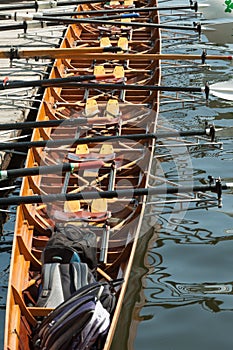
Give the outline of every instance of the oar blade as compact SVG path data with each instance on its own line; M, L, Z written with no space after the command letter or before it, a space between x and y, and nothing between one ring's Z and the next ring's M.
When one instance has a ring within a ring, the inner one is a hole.
M198 4L198 8L206 8L210 6L210 4Z
M233 138L233 126L227 126L225 127L217 129L219 128L216 129L216 134L218 138Z
M215 96L225 100L233 101L233 80L229 80L231 81L217 83L210 86L210 93Z

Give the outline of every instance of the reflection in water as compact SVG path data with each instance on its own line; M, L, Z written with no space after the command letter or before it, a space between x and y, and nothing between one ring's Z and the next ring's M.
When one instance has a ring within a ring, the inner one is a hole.
M0 310L5 311L6 303L6 299L8 283L8 279L10 267L10 261L13 239L13 231L14 227L16 207L9 207L9 213L4 212L0 212L2 222L0 224L3 230L1 231L0 240L0 278L1 282L0 289ZM0 329L4 329L4 317L0 317ZM18 188L10 195L18 195L19 193Z
M141 350L172 350L221 349L228 350L232 349L233 299L233 274L232 270L233 258L232 194L229 190L223 197L223 210L204 210L188 212L181 220L179 216L160 213L159 223L160 225L159 236L154 245L148 252L148 259L153 269L144 279L143 290L140 295L144 294L145 303L141 305L138 320L144 320L139 326L134 349ZM200 53L205 47L208 54L232 54L233 34L233 13L225 14L225 0L199 0L198 3L208 3L210 6L202 10L206 19L200 20L213 30L204 32L200 41L191 40L184 34L184 41L169 42L165 40L163 49L172 52ZM180 130L201 128L206 119L214 122L216 127L232 127L233 106L231 102L222 101L215 97L211 96L208 106L203 104L201 100L196 99L192 106L185 104L161 104L160 108L162 116ZM219 134L220 140L224 142L224 149L204 148L191 149L194 182L201 182L209 175L220 176L228 182L232 182L232 139L228 129L226 133ZM204 81L208 81L212 84L221 81L227 81L232 78L232 69L227 62L216 61L208 63L208 69L202 67L192 74L191 68L189 74L184 70L171 65L169 70L163 69L163 85L192 85L203 86ZM175 166L173 154L168 155L167 148L158 149L160 164L164 174L170 182L179 180L179 175ZM187 0L180 0L181 5L187 5ZM166 72L170 73L167 78ZM174 210L171 205L169 209Z
M124 350L129 349L129 350L133 349L133 344L135 335L137 331L137 326L139 322L151 319L154 316L150 315L140 317L139 313L141 309L145 303L145 299L143 291L144 281L143 277L151 272L151 266L148 262L148 256L147 252L150 247L157 238L156 228L151 227L145 234L141 236L138 242L135 254L134 261L131 271L129 280L120 316L114 336L113 341L111 346L111 350L117 350L121 349Z
M176 219L172 218L166 219L164 215L160 220L161 228L160 233L160 237L157 241L157 246L160 247L164 245L167 240L174 240L176 244L210 244L215 245L221 242L226 241L233 241L233 232L228 230L226 235L221 234L218 236L214 235L213 231L199 226L199 221L185 219L181 221L176 222Z
M187 293L187 294L191 293L204 294L225 294L232 293L233 289L233 282L229 283L222 284L224 283L212 284L208 283L204 284L205 283L200 284L196 283L192 284L177 284L176 286L177 290L179 290L183 294Z
M223 282L219 283L215 282L211 283L190 283L170 281L171 275L166 272L166 269L163 264L163 257L154 250L149 252L149 260L154 267L154 272L147 276L147 282L144 291L147 302L144 306L144 309L146 309L159 306L166 309L171 308L188 306L189 305L198 304L205 310L213 312L228 311L233 311L233 306L224 308L224 301L219 299L219 295L233 295L233 281Z

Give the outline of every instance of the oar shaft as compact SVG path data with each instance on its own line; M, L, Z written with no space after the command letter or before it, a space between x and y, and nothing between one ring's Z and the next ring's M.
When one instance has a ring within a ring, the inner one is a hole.
M150 188L145 188L131 189L133 190L126 189L110 191L104 191L100 192L96 191L85 192L65 194L36 195L28 196L15 196L7 198L0 198L0 206L9 205L29 204L40 203L51 203L61 201L85 200L101 198L111 199L114 198L133 198L137 196L145 196L167 194L187 193L194 192L208 192L206 191L216 192L216 185L202 185L198 186L184 186L168 188L164 187ZM221 186L221 190L226 190L232 188L233 184L224 184Z
M70 83L66 84L65 82L63 83L51 85L54 86L60 86L68 88L77 88L90 89L107 90L112 89L117 90L121 90L140 91L171 91L194 92L202 92L202 88L198 87L184 87L168 86L146 85L139 85L115 84L107 83L103 84L93 83Z
M2 25L0 27L0 32L5 31L9 31L23 29L24 31L25 34L29 28L41 28L48 27L56 25L59 25L59 22L44 22L38 21L30 22L24 21L24 22L16 24ZM1 14L0 16L1 18Z
M0 170L0 180L4 180L8 178L15 178L19 177L40 175L55 174L62 174L66 172L69 172L77 170L79 168L79 164L77 163L63 163L65 164L61 164L50 166L39 166L30 168L14 169L4 170Z
M18 4L2 5L0 7L0 11L12 11L17 10L32 9L37 10L36 5L35 7L35 2L33 3L29 3L25 4L25 3Z
M183 136L204 135L206 134L206 130L200 131L199 129L198 131L176 132L169 132L158 134L154 133L140 134L122 135L112 136L99 136L93 137L77 138L50 140L46 140L26 142L22 142L2 143L0 145L0 150L11 149L20 149L25 148L40 147L55 148L63 145L84 144L97 143L101 143L107 141L116 141L125 140L125 139L138 141L139 140L146 140L162 138L169 137Z
M1 5L0 7L0 11L9 11L20 10L33 9L37 11L41 9L53 8L57 6L73 6L81 4L92 3L97 3L106 2L106 0L85 0L55 1L51 0L45 1L38 1L36 0L32 2L23 3L19 4Z
M1 143L0 146L0 150L11 149L20 149L36 147L40 147L55 148L60 146L63 145L84 144L89 143L101 143L106 141L115 140L126 139L126 138L134 140L143 139L155 138L155 134L135 134L128 137L128 134L127 137L123 135L117 136L102 136L87 138L82 138L74 139L76 138L64 139L50 140L46 140L27 142L23 142Z
M79 118L71 119L63 119L55 120L57 119L52 120L25 122L10 123L0 124L0 130L17 130L37 128L42 128L46 127L46 128L58 126L62 124L62 127L76 127L83 125L93 125L91 124L100 125L106 125L106 123L110 121L107 118L103 117L97 117L89 118L77 117Z
M109 20L107 21L116 19L133 18L139 18L141 14L133 12L135 13L123 14L115 15L104 17L102 16L93 18L96 20L98 20L102 21L102 19Z
M22 23L7 25L0 25L0 32L4 31L15 30L23 29L25 32L27 28L27 23L25 22L26 23Z
M81 15L97 15L101 14L105 15L105 14L126 13L131 13L135 12L135 11L140 13L158 11L182 10L191 9L196 11L196 13L198 9L198 5L196 1L194 5L186 6L185 5L166 7L161 6L159 7L145 7L125 8L107 9L99 10L77 11L79 12L75 11L66 11L62 13L61 12L47 13L43 13L43 17L47 15L51 17L59 17Z
M74 163L63 163L55 165L49 166L40 166L28 168L15 169L3 170L0 171L0 180L3 180L11 178L30 176L41 175L56 174L61 176L63 174L67 172L71 172L72 173L80 169L96 169L100 168L106 164L101 160L91 160L93 161Z
M97 60L133 60L137 61L160 60L201 60L201 55L187 54L155 54L151 53L145 54L129 54L125 53L121 54L122 53L112 54L104 54L100 55L94 53L90 55L89 54L81 55L79 58L77 53L76 55L74 50L72 54L72 49L63 49L68 50L64 55L61 51L61 57L66 57L75 58L79 60L92 60L90 59ZM233 56L220 55L206 55L206 60L222 60L231 61ZM53 54L51 50L51 56L59 58L59 52ZM26 52L24 50L25 57L28 57ZM46 57L46 54L43 55Z
M81 60L131 60L138 60L142 61L155 60L201 60L203 55L185 54L159 54L151 53L145 54L111 53L112 54L104 53L94 53L88 54L88 53L80 55L80 48L75 48L37 49L18 50L18 49L13 48L10 50L4 50L0 51L0 58L8 58L12 59L17 58L17 59L24 58L63 58L71 58ZM206 60L232 60L232 56L220 55L210 55L206 54L205 57Z
M86 118L79 118L77 119L68 119L64 121L65 120L50 120L34 122L35 121L29 122L24 122L10 123L0 124L0 130L18 130L35 128L52 127L58 126L62 123L64 123L64 125L72 125L76 126L80 125L84 125L88 122Z
M201 27L197 26L197 27L188 26L166 25L162 24L150 23L144 22L146 23L136 22L121 22L101 19L83 18L71 18L55 17L47 16L33 15L31 19L40 21L57 22L64 24L69 24L88 23L92 24L105 25L122 26L138 28L142 27L149 28L173 29L177 30L194 31L199 32Z
M105 74L103 75L94 75L78 76L74 76L63 78L43 79L43 80L21 81L9 81L8 79L3 81L3 82L0 86L0 90L12 89L16 88L27 87L42 87L55 86L59 86L60 84L76 82L80 82L85 81L98 79L97 80L112 78L116 77L113 75L115 74Z
M73 6L83 4L104 3L107 1L105 0L81 0L59 1L39 1L35 1L30 3L30 2L20 4L2 5L0 7L0 11L7 11L33 9L37 11L41 9L52 8L62 6ZM197 4L196 1L193 5L187 6L181 6L163 7L165 8L160 7L156 10L163 10L190 9L188 8L193 9L197 12Z
M72 126L76 127L80 125L85 125L89 124L89 119L83 118L78 118L76 119L70 119L62 120L64 119L54 120L39 121L35 122L36 121L28 122L24 122L10 123L0 124L0 130L18 130L36 128L50 127L54 127L58 126L62 124L65 126ZM92 121L91 118L90 121Z

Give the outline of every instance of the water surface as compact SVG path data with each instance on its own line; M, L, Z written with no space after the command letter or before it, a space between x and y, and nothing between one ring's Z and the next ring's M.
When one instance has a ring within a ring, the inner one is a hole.
M223 207L204 210L187 211L184 215L159 214L158 222L161 226L158 232L159 236L149 251L148 260L152 272L146 275L143 282L143 305L138 313L140 319L134 344L128 348L138 350L190 350L219 349L230 350L233 346L232 326L233 322L233 274L232 270L233 262L233 196L230 190L223 194ZM214 17L216 24L210 26L214 31L206 31L199 42L185 41L185 45L176 45L175 52L201 52L201 48L206 48L209 54L215 53L232 54L233 35L233 14L225 14L224 1L198 1L211 5L204 11L209 24ZM200 127L205 120L212 122L218 127L233 127L233 102L223 101L211 95L209 106L197 103L191 108L177 106L175 112L162 112L162 116L180 130ZM233 181L233 154L232 131L228 129L219 140L224 143L223 149L203 148L191 148L190 153L194 181L202 182L208 175L219 176L227 181ZM211 84L220 81L226 81L232 78L232 66L227 63L219 61L209 63L211 67L199 69L195 66L193 70L168 77L163 76L163 81L180 84L187 84L201 86L207 79ZM162 164L165 175L171 180L179 180L179 176L174 159ZM170 1L165 5L173 5L175 1ZM187 4L189 1L179 1L180 4ZM172 50L172 46L165 50Z

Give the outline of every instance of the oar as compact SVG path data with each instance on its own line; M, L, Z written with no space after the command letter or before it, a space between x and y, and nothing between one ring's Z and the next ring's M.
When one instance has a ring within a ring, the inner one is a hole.
M31 2L24 3L26 2L14 4L1 5L0 7L0 11L6 11L21 10L32 9L36 11L40 8L47 8L47 7L44 1L44 3L45 7L40 6L38 5L42 5L42 2L35 1L30 3ZM48 8L52 7L53 6L48 6ZM49 1L47 1L47 4L49 4ZM50 2L51 4L53 3L51 2Z
M212 184L207 185L191 186L183 186L167 188L165 187L143 188L131 189L122 189L111 191L95 191L64 194L33 195L29 196L14 196L7 198L0 198L0 206L11 205L45 203L51 203L60 201L87 200L101 198L105 198L109 199L116 198L132 198L138 196L146 196L166 194L188 193L193 192L206 192L210 191L218 194L219 206L221 206L221 198L222 190L227 190L233 188L233 183L228 183L222 184L220 180L218 180Z
M105 162L102 160L91 160L86 162L66 163L62 163L55 165L36 166L34 167L14 169L0 170L0 181L19 177L23 177L41 175L55 174L60 175L68 172L72 174L77 171L83 169L97 169L107 165L110 169L110 173L113 168L116 168L116 164L114 162L114 166L110 163Z
M27 129L56 127L62 124L63 127L75 127L84 125L101 124L106 124L106 117L101 117L87 118L79 117L74 119L70 118L71 119L56 119L41 121L33 121L17 122L0 124L0 131L11 130L20 130ZM206 134L207 135L212 137L214 131L222 134L226 136L226 132L230 129L228 128L221 128L215 129L214 125L209 125L207 124L205 128ZM198 130L194 132L196 136L199 132L202 136L205 130ZM186 135L187 136L193 136L191 135ZM178 135L178 130L177 133Z
M4 14L0 13L0 20L9 20L11 19L17 21L17 22L22 20L25 21L30 21L32 18L27 14L29 13L24 14L20 12L16 12L13 14ZM135 13L135 10L129 12L133 12L131 13L127 14L123 14L108 16L103 19L110 20L125 18L135 18L140 17L140 14L139 13ZM45 13L41 12L36 15L54 17L61 16L59 17L67 16L65 17L70 16L69 13L65 12L53 13ZM79 12L75 11L77 12L72 12L73 16L76 15L80 15ZM100 19L103 17L95 17L95 19ZM112 12L115 13L116 13L116 11Z
M140 16L140 14L138 13L132 12L134 13L124 14L114 15L110 16L100 17L94 17L94 21L95 20L100 20L102 22L103 19L108 21L111 20L120 19L135 18L139 18ZM91 21L93 18L90 18ZM45 16L44 14L43 16Z
M34 2L25 2L17 4L5 5L0 5L0 11L5 11L22 10L33 9L37 11L41 9L54 8L58 6L73 6L81 4L104 3L107 1L105 0L77 0L61 1L51 0L43 1L39 1L35 0Z
M54 16L50 16L50 14L45 15L47 14L41 13L33 14L23 13L19 12L20 13L16 13L10 17L16 21L29 21L36 20L40 21L57 22L59 23L64 20L65 21L69 21L70 19L69 17L64 19L63 20L63 16L66 16L66 12L62 13L62 16L58 16L54 18ZM88 21L96 20L100 20L102 23L102 19L107 20L107 21L117 19L132 18L136 18L140 17L140 14L135 12L131 13L121 14L104 17L87 18ZM76 15L79 15L79 12L76 12Z
M61 125L65 127L77 127L83 125L102 124L106 123L105 118L104 119L100 117L96 118L87 118L80 117L73 119L67 119L63 120L63 119L56 120L36 121L9 123L0 124L0 130L18 130L40 128L44 128L55 127ZM203 130L198 130L194 131L195 136L200 135L205 135L210 136L212 141L214 140L216 132L220 133L226 136L226 132L229 131L229 128L221 128L217 129L212 125L206 125L205 131ZM188 130L185 135L188 136L192 136ZM177 130L177 136L179 133ZM164 134L160 134L161 137Z
M13 89L17 88L34 87L41 87L58 86L62 85L66 83L79 82L93 80L103 80L111 78L115 78L115 74L104 74L102 75L92 75L76 76L72 76L63 78L59 78L47 79L40 80L22 81L23 80L17 81L11 81L7 78L5 78L0 86L0 90ZM108 49L110 48L105 48Z
M207 7L210 5L202 4L198 4L196 1L194 4L190 5L182 5L167 7L160 6L158 7L143 7L125 8L107 9L97 10L77 11L79 12L75 11L53 12L40 12L39 14L43 16L51 16L56 17L60 16L61 17L66 16L89 15L97 15L101 14L103 15L119 13L132 13L136 11L141 12L139 13L158 11L184 10L186 10L190 9L195 11L196 13L198 10L198 8L202 8ZM21 13L16 13L12 14L0 14L0 19L14 19L23 14Z
M70 77L30 81L12 81L4 80L0 86L0 90L10 89L24 87L36 87L34 86L49 87L78 88L87 89L110 90L115 90L119 91L123 90L130 91L156 91L179 92L205 92L206 98L208 100L210 94L214 95L223 99L232 100L233 90L233 81L223 82L210 85L206 83L205 87L196 87L192 86L186 87L169 86L147 85L128 84L100 83L88 83L78 82L79 76L74 76ZM107 78L112 76L107 74L99 77L99 79ZM83 80L89 80L82 77ZM93 75L88 77L94 77Z
M0 32L7 31L18 30L23 29L24 33L26 34L29 28L30 29L44 28L46 27L57 26L61 24L58 22L46 22L38 21L30 22L24 21L24 22L16 24L2 25L0 25Z
M84 125L94 125L92 124L99 125L114 124L114 120L110 119L107 117L99 117L101 116L91 118L87 118L78 116L78 118L72 119L73 118L65 119L56 119L41 121L31 121L8 123L0 124L0 130L20 130L27 129L56 127L62 124L63 127L76 127Z
M98 53L84 54L80 55L80 48L62 48L30 49L20 50L16 48L13 48L9 50L0 50L0 59L8 58L12 60L14 59L29 58L68 58L82 60L122 60L138 60L142 61L155 60L216 60L224 60L231 61L233 56L225 55L209 55L205 52L199 55L189 54L173 54L137 53L132 54L122 53L111 54L105 53Z
M233 80L230 80L226 82L221 82L210 85L207 85L207 92L209 88L209 93L211 93L213 95L223 99L233 101Z
M67 172L71 172L72 173L79 170L87 167L87 166L84 161L80 163L64 163L56 165L48 166L40 166L29 168L12 169L6 170L0 170L0 181L19 177L33 176L37 175L58 174L63 174ZM104 163L102 161L96 160L98 161L92 161L88 162L88 168L88 169L101 167Z
M65 24L75 24L82 23L104 25L120 26L142 28L152 28L171 29L189 31L195 31L199 33L199 35L201 31L201 27L200 24L199 24L195 26L187 26L167 25L154 23L150 23L144 22L146 23L136 22L121 22L108 20L104 19L82 18L66 18L60 17L42 16L35 14L29 14L24 17L24 21L29 21L33 20L40 21L53 22Z
M210 94L214 95L223 99L232 100L233 94L233 81L223 82L210 85L206 83L205 87L186 87L168 86L146 85L141 85L133 84L129 85L125 84L103 83L84 83L81 81L90 80L102 80L116 77L112 74L106 74L104 75L95 75L77 76L73 76L65 78L59 78L39 80L29 81L9 81L8 78L5 78L0 86L0 90L4 90L25 87L53 87L76 88L105 90L112 90L150 91L185 92L205 92L206 98L208 100Z
M202 130L183 131L165 132L159 134L155 133L135 134L122 135L112 136L101 136L78 138L74 138L51 140L29 141L22 142L6 143L2 142L0 145L0 150L9 149L7 150L13 149L17 149L37 147L56 148L63 145L83 144L98 143L102 143L108 141L134 140L136 141L143 140L157 139L161 138L181 136L181 137L188 136L203 135L207 135L213 137L210 134L209 128Z
M63 119L55 120L57 119L52 120L24 122L20 122L8 123L0 124L0 130L18 130L40 128L55 127L60 125L67 126L75 127L83 125L90 125L94 123L94 124L103 123L103 119L101 118L86 118L78 117L80 118L72 119Z
M146 85L133 85L113 84L107 83L103 84L91 83L77 83L63 84L62 86L65 88L76 88L80 87L82 88L104 90L109 89L113 90L150 91L155 91L178 92L204 92L207 100L209 99L209 95L211 94L215 96L219 97L223 99L232 101L233 97L233 80L229 81L218 83L211 85L209 85L207 81L205 87L196 87L192 86L188 87L168 86Z
M120 8L110 9L90 10L84 11L82 10L78 11L78 15L97 15L101 14L106 15L104 14L125 13L130 13L136 11L140 12L141 13L145 12L162 11L184 10L189 10L189 9L193 10L197 12L199 8L205 8L210 6L211 5L204 4L200 4L199 5L197 1L192 4L185 6L187 5L167 6L163 6L155 7L157 6L150 7L146 7ZM73 16L77 15L77 10L76 12L72 11L66 11L62 13L60 12L55 13L57 12L52 13L51 11L49 12L42 12L43 15L55 16Z
M73 6L82 4L107 3L107 1L105 0L81 0L59 1L50 1L52 0L44 1L39 1L35 0L34 2L30 3L31 2L17 4L9 5L1 5L0 7L0 11L5 11L33 9L36 11L41 10L39 9L53 8L61 6ZM163 9L165 10L174 10L181 9L183 10L188 9L192 9L196 11L197 11L198 7L197 1L193 3L189 5L191 6L181 6L183 5L175 6L168 7ZM135 0L136 3L139 0ZM198 5L201 6L203 5ZM158 9L159 10L160 6Z
M51 17L49 18L42 17L40 20L38 16L35 22L31 22L25 21L19 24L3 25L0 26L0 32L12 30L18 30L23 29L24 33L27 33L27 30L31 28L41 28L60 25L61 24L65 25L75 23L99 24L120 26L142 28L156 28L172 30L172 29L177 30L194 31L198 32L200 37L201 31L201 26L199 23L196 27L188 26L182 26L168 25L138 22L130 22L131 23L129 26L129 22L115 22L109 21L105 19L105 21L98 19L77 19L77 21L71 23L71 20L63 20Z

